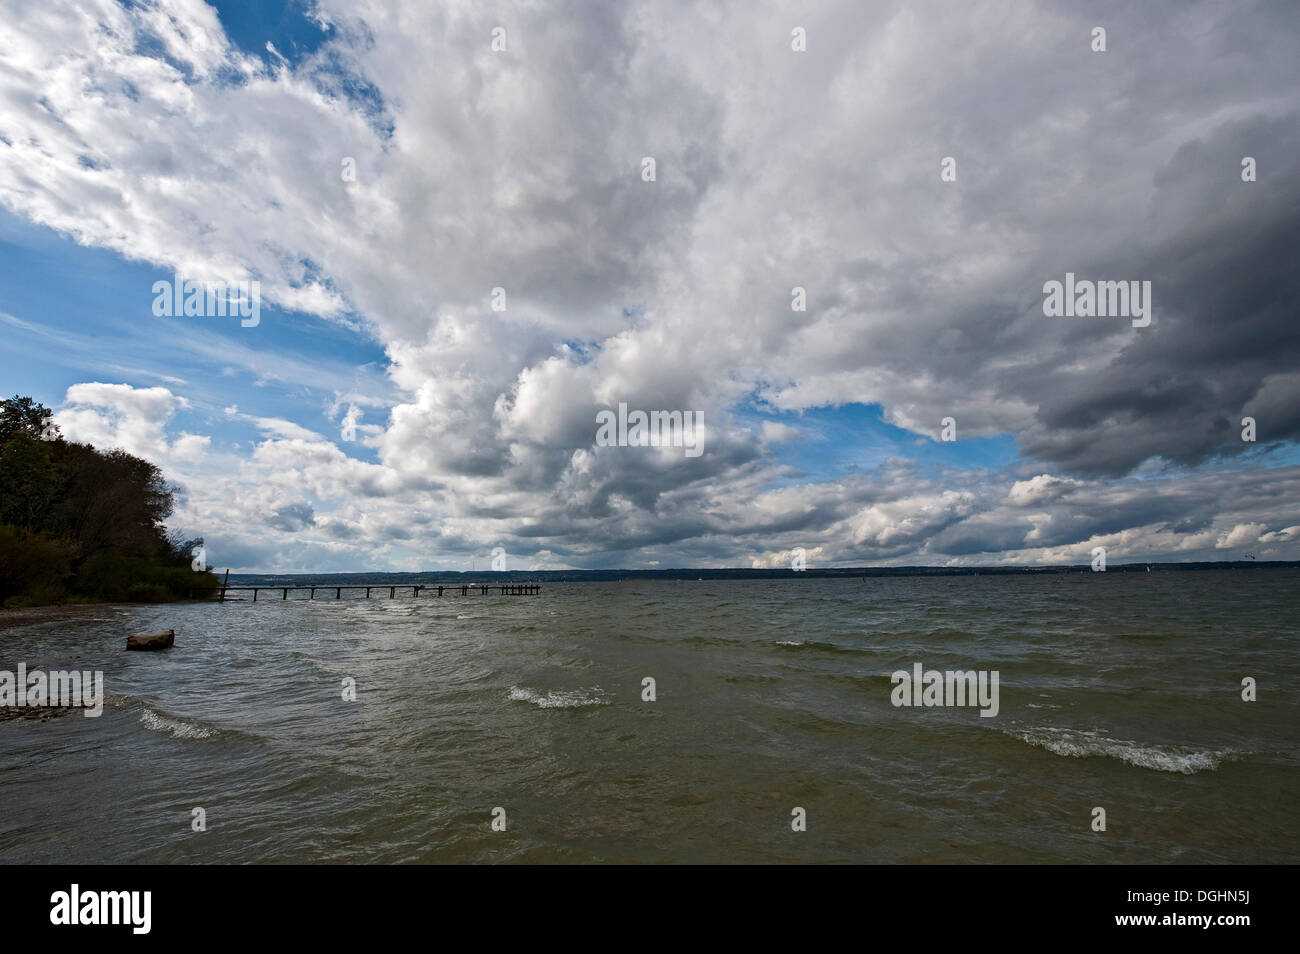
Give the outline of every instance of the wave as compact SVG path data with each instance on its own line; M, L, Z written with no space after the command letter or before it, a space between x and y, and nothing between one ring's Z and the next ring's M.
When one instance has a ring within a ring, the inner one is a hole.
M526 701L542 709L557 708L566 709L609 704L601 687L575 690L554 690L542 692L518 686L512 686L507 697L513 701Z
M1100 732L1049 727L1029 730L1000 730L1012 737L1062 756L1081 758L1100 756L1115 758L1140 768L1190 775L1200 771L1213 771L1224 761L1237 757L1237 753L1229 751L1201 750L1176 746L1164 746L1108 737Z
M178 739L205 739L214 736L218 730L210 726L198 725L164 716L146 707L141 714L140 723L150 730L169 734Z
M795 640L777 640L774 645L788 649L817 652L855 655L870 654L873 650L849 647L826 642L811 640L807 641Z

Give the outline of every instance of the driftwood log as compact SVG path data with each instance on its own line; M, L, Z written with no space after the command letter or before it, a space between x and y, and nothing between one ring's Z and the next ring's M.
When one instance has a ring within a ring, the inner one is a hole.
M139 650L144 651L165 649L174 646L174 630L168 630L164 632L152 634L134 634L127 637L126 650Z

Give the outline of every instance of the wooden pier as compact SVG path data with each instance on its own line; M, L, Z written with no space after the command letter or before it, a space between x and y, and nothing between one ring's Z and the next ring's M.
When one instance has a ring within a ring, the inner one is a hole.
M457 596L490 595L494 590L499 597L512 596L531 596L540 594L541 585L536 583L513 583L491 584L468 583L446 584L356 584L334 585L325 584L284 586L229 586L224 583L219 586L190 591L190 599L197 592L219 592L221 602L227 601L229 592L252 592L252 602L257 602L261 592L281 592L281 601L288 601L289 592L308 592L307 600L315 600L317 589L326 593L333 591L335 600L340 600L344 590L363 590L367 600L373 591L389 590L389 599L395 599L399 592L411 591L412 598L419 598L422 590L438 598L446 596Z

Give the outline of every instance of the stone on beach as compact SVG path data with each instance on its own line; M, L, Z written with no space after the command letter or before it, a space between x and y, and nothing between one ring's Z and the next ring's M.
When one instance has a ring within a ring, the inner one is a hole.
M174 630L168 630L164 632L152 634L135 634L128 636L126 650L159 650L169 648L174 645Z

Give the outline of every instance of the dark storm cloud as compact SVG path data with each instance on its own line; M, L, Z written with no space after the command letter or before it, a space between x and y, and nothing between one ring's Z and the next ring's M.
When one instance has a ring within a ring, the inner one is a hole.
M1133 340L1108 367L1089 373L1055 373L1033 397L1038 405L1035 424L1022 443L1026 452L1077 474L1124 474L1154 455L1188 465L1219 455L1237 455L1252 448L1241 439L1241 417L1257 415L1261 441L1295 441L1300 435L1300 393L1294 379L1278 383L1277 376L1295 375L1300 359L1300 112L1286 121L1256 118L1227 130L1211 144L1197 141L1183 146L1157 178L1153 206L1178 210L1177 215L1154 211L1155 220L1175 218L1176 231L1164 237L1159 248L1126 263L1120 253L1085 274L1150 277L1157 316L1149 329L1121 329ZM1239 181L1240 158L1254 155L1266 177L1256 184ZM1078 318L1080 326L1100 320Z

